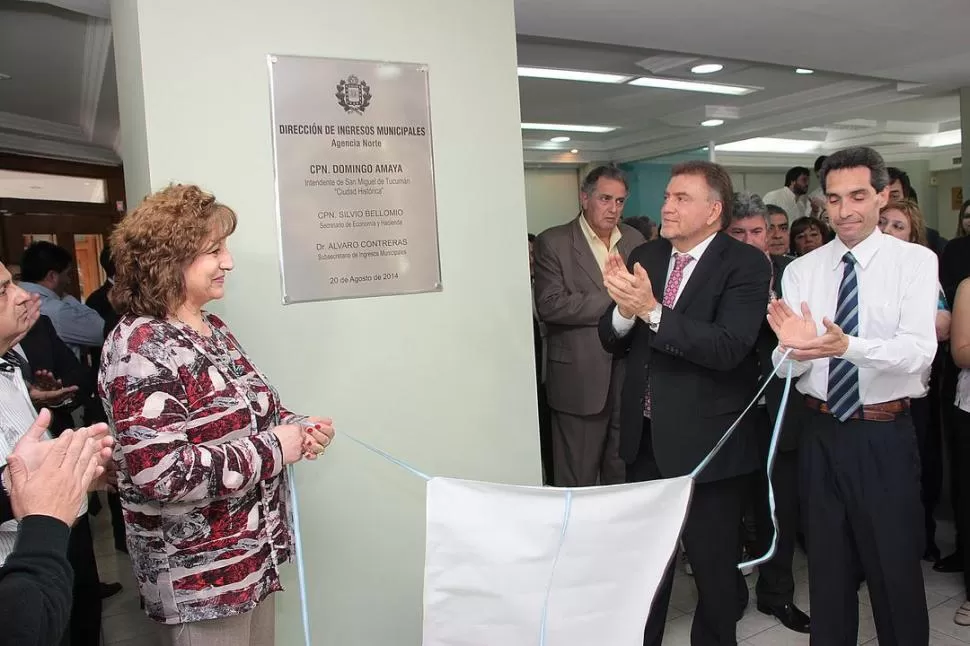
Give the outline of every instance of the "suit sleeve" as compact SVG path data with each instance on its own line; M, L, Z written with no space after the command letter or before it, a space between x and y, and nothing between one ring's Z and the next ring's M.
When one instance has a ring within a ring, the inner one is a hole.
M52 324L48 321L47 325L48 335L52 348L53 365L51 371L55 377L61 380L65 386L78 386L78 391L75 397L76 401L86 400L95 390L93 378L80 362L72 351L57 335Z
M767 312L771 274L767 258L761 255L734 252L740 259L737 267L727 281L719 302L715 320L711 322L695 320L673 309L664 306L660 325L650 344L656 351L675 355L702 367L719 371L728 371L737 367L752 351Z
M66 557L70 528L61 521L45 516L26 516L19 529L15 548L0 571L0 633L3 643L24 646L58 644L69 622L73 591L73 571Z
M552 324L592 327L598 325L601 316L610 303L609 297L605 293L589 293L581 291L572 291L566 286L561 256L553 246L547 234L537 237L534 250L535 262L535 288L536 308L543 323Z

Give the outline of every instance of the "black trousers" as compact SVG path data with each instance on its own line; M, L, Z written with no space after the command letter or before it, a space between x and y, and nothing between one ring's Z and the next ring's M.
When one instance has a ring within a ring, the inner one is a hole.
M959 453L959 459L963 465L970 465L970 414L953 406L954 434L954 451ZM962 552L964 560L964 571L965 589L970 600L970 548L970 527L966 527L968 515L965 510L956 517L964 526L958 526L958 539L963 542L957 544L957 549ZM962 501L970 501L970 467L954 472L953 476L960 491Z
M930 637L921 561L924 539L922 505L920 499L918 447L911 417L904 415L891 422L851 420L842 423L830 415L811 411L806 417L800 449L800 487L809 554L810 603L812 614L811 643L817 646L849 646L858 643L858 590L861 574L868 583L878 639L881 646L926 646Z
M942 436L939 424L940 414L934 414L934 405L939 406L938 397L928 396L911 400L911 413L916 434L920 460L920 482L925 534L924 550L931 544L935 544L936 525L934 512L939 501L942 488Z
M686 522L683 539L687 554L694 571L694 581L698 590L698 602L691 630L691 646L736 646L736 626L740 601L738 558L741 552L741 536L738 530L744 506L750 487L750 474L713 482L696 484ZM669 564L662 583L653 602L645 628L644 646L661 646L674 576L674 561ZM649 420L645 419L643 436L637 460L627 466L627 482L637 482L661 479L653 452Z
M758 567L759 575L756 589L758 602L772 606L777 606L792 603L795 585L792 568L799 518L798 471L798 451L778 451L772 477L779 528L778 542L774 559ZM758 441L762 459L762 469L752 475L751 493L748 507L754 523L754 541L747 547L751 556L756 557L766 553L770 546L774 533L768 497L767 458L772 428L767 409L761 408L756 412L758 423Z
M554 481L554 462L552 444L551 413L544 383L539 383L537 393L539 428L540 454L541 462L544 472L544 484L551 485Z
M98 574L92 536L88 517L84 514L71 530L68 546L67 558L74 571L74 582L72 606L69 627L62 640L61 646L100 646L102 603L100 592L100 582Z

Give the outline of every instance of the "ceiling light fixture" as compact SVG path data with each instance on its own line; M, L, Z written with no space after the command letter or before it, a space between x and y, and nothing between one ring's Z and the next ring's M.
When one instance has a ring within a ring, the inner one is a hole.
M557 137L553 137L549 140L553 143L564 143L570 141L570 137L566 136L555 136Z
M562 124L530 123L522 123L520 127L524 130L540 130L549 131L576 132L595 133L599 134L608 133L616 130L616 127L602 126Z
M818 151L822 143L818 141L778 138L760 137L715 146L715 151L726 152L804 154Z
M706 64L701 64L691 68L691 72L695 74L709 74L721 71L725 67L721 64L715 63L710 63Z
M707 119L709 120L702 121L700 125L706 127L713 127L720 126L724 124L724 119Z
M962 140L961 130L953 130L929 134L920 138L919 147L932 148L961 145Z
M805 75L809 75L814 74L814 70L806 68L796 68L795 73L798 74Z
M624 83L633 77L625 75L574 70L530 67L518 67L518 77L560 80L615 84Z
M707 93L738 96L746 95L754 92L761 88L728 85L657 77L639 77L629 82L629 85L654 88Z
M573 149L569 152L572 154L578 154L579 150L577 149Z

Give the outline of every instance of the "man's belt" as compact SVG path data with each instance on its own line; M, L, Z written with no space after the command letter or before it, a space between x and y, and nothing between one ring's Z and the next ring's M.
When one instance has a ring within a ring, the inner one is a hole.
M868 421L891 422L910 410L910 398L904 398L886 402L861 406L849 419L859 419ZM831 414L828 404L816 398L805 395L806 406L812 410L825 414Z

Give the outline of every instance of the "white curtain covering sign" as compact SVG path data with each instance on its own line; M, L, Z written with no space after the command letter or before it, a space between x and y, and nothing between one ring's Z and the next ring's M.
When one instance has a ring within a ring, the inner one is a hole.
M641 646L649 608L676 547L686 517L694 479L686 477L615 486L568 489L505 485L435 477L428 482L423 646L589 646L594 643L615 646Z

